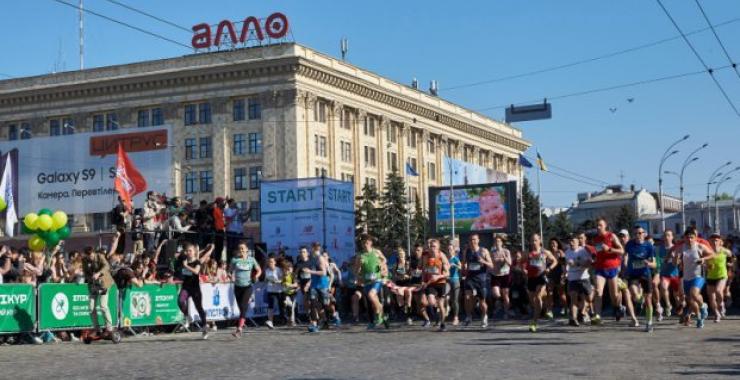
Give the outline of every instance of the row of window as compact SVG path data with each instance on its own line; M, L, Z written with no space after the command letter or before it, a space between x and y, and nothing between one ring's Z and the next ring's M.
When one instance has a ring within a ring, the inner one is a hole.
M258 154L262 153L262 137L261 133L251 133L247 134L234 134L233 139L233 146L232 151L233 155ZM185 160L200 159L208 159L212 158L212 138L208 136L197 138L185 138Z
M211 170L204 170L197 172L190 172L185 174L185 193L189 194L200 193L209 193L213 191L213 175ZM255 166L247 168L234 168L234 190L258 189L262 176L262 166Z

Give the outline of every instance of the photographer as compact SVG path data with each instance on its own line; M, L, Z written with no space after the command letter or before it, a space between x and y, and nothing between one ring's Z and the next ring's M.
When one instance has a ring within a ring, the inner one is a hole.
M90 308L91 317L96 333L100 331L100 327L96 310L99 307L105 319L105 331L108 335L112 330L112 320L108 305L108 300L109 290L114 283L106 256L106 252L101 249L95 250L91 247L86 247L84 253L83 270L86 282L88 284ZM116 248L114 246L110 253Z
M4 283L4 278L11 270L11 252L8 246L4 245L0 247L0 284Z

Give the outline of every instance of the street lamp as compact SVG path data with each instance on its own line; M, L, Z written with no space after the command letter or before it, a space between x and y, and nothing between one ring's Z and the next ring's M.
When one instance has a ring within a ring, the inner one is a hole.
M737 185L733 193L732 199L732 203L733 223L733 229L738 230L737 222L736 203L735 199L736 200L738 192L740 192L740 185Z
M663 195L662 186L663 178L662 180L663 169L663 165L668 158L678 153L678 150L673 150L674 147L680 143L688 139L691 136L687 134L669 146L662 156L659 166L658 174L659 186L659 201L660 213L662 232L664 233L666 228L664 214Z
M699 151L708 147L709 145L708 143L704 143L703 145L691 152L683 162L679 177L680 189L681 210L682 218L681 231L685 230L686 226L685 206L684 197L684 174L687 167L692 163L698 160L700 158L695 156Z
M721 185L728 181L732 179L732 177L728 176L717 182L715 189L715 213L714 228L714 232L718 234L720 233L719 219L718 198L718 191ZM735 172L740 170L740 167L736 168L730 172Z
M707 224L711 224L712 220L711 215L711 208L709 203L710 201L710 185L715 183L714 181L723 175L721 171L724 168L732 164L732 161L728 161L722 165L715 170L710 176L707 182L706 202L707 214Z

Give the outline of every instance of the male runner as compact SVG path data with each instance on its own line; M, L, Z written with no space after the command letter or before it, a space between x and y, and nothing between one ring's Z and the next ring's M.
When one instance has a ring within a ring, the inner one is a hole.
M469 238L469 245L464 255L462 264L464 273L466 273L466 278L464 288L464 293L466 317L464 325L467 326L472 322L472 318L475 300L478 299L482 318L481 327L486 328L488 325L487 305L486 301L488 293L487 269L493 267L489 251L479 245L480 241L478 234L472 234Z
M494 237L494 246L490 252L493 263L493 267L489 270L492 295L494 306L496 299L501 299L503 310L503 318L508 319L510 311L510 304L509 291L511 284L510 268L512 264L512 259L510 251L504 247L504 238L501 234Z
M579 326L579 320L586 322L587 318L587 303L592 299L593 287L590 281L590 275L589 270L592 264L593 259L591 253L584 247L580 245L580 234L572 236L569 240L569 246L565 253L566 265L566 273L568 284L568 289L570 300L570 316L569 325L574 326Z
M697 315L697 319L696 328L703 328L705 319L708 315L708 307L703 301L701 293L706 281L702 275L703 269L703 264L708 260L714 258L715 252L708 244L706 245L698 240L698 235L694 227L688 227L684 235L684 243L674 246L674 250L679 250L680 254L677 258L679 259L683 269L683 286L687 301L687 306L683 321L685 325L689 325L692 312Z
M615 311L619 318L622 314L620 291L618 287L618 276L621 264L621 258L624 253L622 245L617 237L607 229L607 222L603 217L597 220L597 234L593 239L594 246L596 250L596 261L594 265L595 271L595 286L596 284L594 307L595 316L592 320L592 324L601 324L601 317L604 287L607 285Z
M383 306L380 298L383 285L382 278L387 275L387 268L385 258L381 252L373 248L372 236L364 235L361 239L363 249L360 255L360 259L355 262L355 272L364 285L364 293L372 308L375 319L368 324L368 329L372 329L381 324L389 329L389 324L388 320L383 313Z
M302 272L310 275L309 296L310 302L309 317L310 321L308 331L313 333L319 331L319 322L322 317L327 318L331 314L329 308L332 301L330 292L329 273L329 267L328 262L322 254L321 250L314 249L311 254L308 267L303 267Z
M660 272L660 289L664 304L664 316L667 318L671 316L672 304L670 294L672 290L675 303L677 315L681 315L684 308L683 290L679 274L679 267L674 263L678 261L673 258L678 253L673 250L674 242L674 233L670 230L666 230L663 239L663 243L657 247L657 253L656 251L657 260L661 261Z
M450 266L446 256L440 250L440 242L435 239L430 239L428 245L430 250L425 253L423 260L424 262L424 273L422 287L427 297L427 304L422 306L427 309L427 315L434 316L438 308L437 319L440 323L439 331L443 332L446 331L446 306L444 300L449 291L449 286L446 279L449 275Z
M645 230L639 226L635 226L634 231L635 238L626 244L625 249L627 253L627 275L629 287L632 295L633 301L639 299L639 291L638 287L642 289L642 295L645 303L646 321L647 319L645 332L652 332L654 328L653 325L653 294L652 269L656 268L654 246L645 240L646 234ZM639 326L637 319L633 316L633 327Z

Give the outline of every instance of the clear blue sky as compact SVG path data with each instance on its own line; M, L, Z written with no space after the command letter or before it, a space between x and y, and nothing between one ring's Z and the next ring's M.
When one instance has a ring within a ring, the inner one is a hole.
M244 1L164 1L118 0L186 27L202 22L216 23L223 19L240 20L249 15L264 17L279 9L289 16L295 41L336 57L340 37L347 36L350 44L349 61L359 66L407 84L416 76L425 89L430 79L438 79L441 96L473 110L701 70L702 66L681 39L623 55L547 73L457 90L445 90L446 87L513 75L598 56L678 35L675 29L656 2L650 0L604 1L401 1L397 2L321 1L248 2ZM678 147L682 153L668 161L665 169L676 170L689 151L707 141L710 145L696 164L687 169L686 185L688 199L704 199L708 174L723 162L733 160L739 165L740 122L706 73L685 78L552 101L554 119L518 124L549 164L611 183L620 183L620 172L624 172L624 183L656 190L658 160L669 143L688 133L692 138ZM77 11L49 0L7 1L0 16L6 32L0 73L14 77L50 73L57 66L72 70L78 68ZM188 54L188 50L86 14L86 67L103 66ZM104 0L86 0L85 7L189 44L191 34L131 12ZM542 177L543 201L546 206L568 206L579 192L599 188L544 173ZM684 32L703 28L707 25L693 0L663 0ZM711 68L729 64L710 31L688 37ZM701 2L714 25L740 18L740 0L705 0ZM740 61L740 19L716 29L734 61ZM740 79L731 69L715 73L738 108L740 104ZM666 191L678 194L677 178L667 176ZM740 182L740 173L722 189L731 193ZM503 108L482 111L493 118L503 119Z

